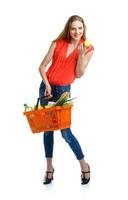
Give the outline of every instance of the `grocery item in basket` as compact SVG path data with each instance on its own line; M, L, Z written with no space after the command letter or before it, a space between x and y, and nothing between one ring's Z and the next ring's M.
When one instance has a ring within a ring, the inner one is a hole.
M51 105L47 104L49 105L45 105L45 109L53 107L53 105Z
M34 109L30 106L28 106L25 102L24 106L24 110L25 112L28 111L32 111Z
M58 100L56 101L55 106L60 106L64 105L64 102L65 104L68 99L70 95L70 93L68 92L64 92Z
M44 107L40 105L38 105L38 110L44 109ZM36 108L36 104L34 107L34 111Z
M28 106L28 104L24 104L25 109L24 110L25 112L34 110L38 109L36 110L46 109L56 106L71 105L72 105L73 102L71 101L76 98L69 98L70 94L69 92L64 92L56 102L48 102L48 105L42 105L44 106L40 105L36 106L38 105L36 105L32 107L33 106Z

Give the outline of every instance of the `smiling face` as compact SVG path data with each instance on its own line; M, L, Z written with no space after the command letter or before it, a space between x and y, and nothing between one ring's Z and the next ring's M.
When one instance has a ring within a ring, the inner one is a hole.
M83 35L84 31L84 27L82 22L78 21L73 21L70 26L70 31L69 29L71 40L76 40L74 41L79 40L80 40Z

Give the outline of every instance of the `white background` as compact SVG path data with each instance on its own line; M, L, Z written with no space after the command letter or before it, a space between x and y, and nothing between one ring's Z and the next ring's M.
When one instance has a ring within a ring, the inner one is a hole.
M127 87L128 83L127 72L128 63L127 58L128 35L127 24L127 8L125 0L109 0L105 1L101 0L93 1L94 0L65 1L53 0L55 1L27 0L5 0L0 2L0 76L1 110L0 159L0 184L2 200L9 199L29 199L33 200L67 198L77 199L79 198L104 200L113 199L128 199L127 188L128 172L127 153L128 149L127 144L128 122L128 91ZM47 51L52 40L57 37L62 30L68 18L75 13L83 17L87 26L87 37L93 44L95 48L95 52L84 76L76 81L72 86L72 97L78 96L73 107L72 124L72 130L79 141L85 154L85 158L89 163L91 167L91 180L88 186L81 186L80 181L80 170L78 162L68 146L62 138L58 130L55 134L54 163L55 172L54 181L51 185L45 187L42 183L43 178L46 167L43 146L42 133L33 135L23 114L23 103L34 105L38 94L38 89L41 79L38 70L39 65Z

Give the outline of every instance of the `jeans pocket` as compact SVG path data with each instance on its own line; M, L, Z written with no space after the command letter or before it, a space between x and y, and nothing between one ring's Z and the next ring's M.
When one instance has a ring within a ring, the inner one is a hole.
M58 99L59 99L64 92L69 92L70 94L70 85L66 86L56 86L56 90L54 98L56 102ZM69 98L71 96L69 93Z
M70 85L66 86L57 86L56 89L57 94L60 95L65 92L70 92Z

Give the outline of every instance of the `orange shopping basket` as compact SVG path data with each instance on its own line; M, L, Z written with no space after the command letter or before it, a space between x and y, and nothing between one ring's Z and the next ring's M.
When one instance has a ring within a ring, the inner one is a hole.
M71 111L72 105L54 106L49 108L45 108L38 110L38 106L40 98L43 98L41 97L37 99L37 103L35 109L36 110L29 111L25 111L24 114L27 118L28 122L32 132L35 133L43 132L46 131L50 131L62 129L69 128L71 124Z

